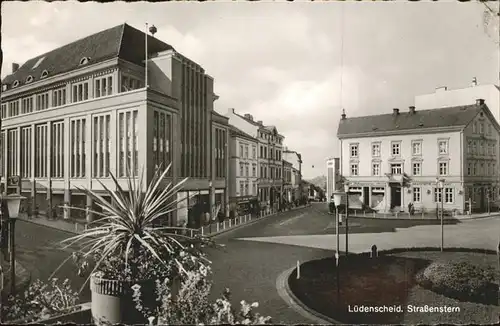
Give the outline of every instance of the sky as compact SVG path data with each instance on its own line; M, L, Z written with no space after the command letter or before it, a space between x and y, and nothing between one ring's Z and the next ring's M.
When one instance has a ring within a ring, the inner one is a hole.
M306 179L326 174L326 158L338 155L337 127L343 107L348 117L392 112L392 108L406 108L414 104L414 96L433 92L437 86L446 86L450 89L467 87L474 76L482 84L498 84L500 55L497 34L485 31L483 21L484 6L480 3L438 2L282 2L205 2L131 3L55 2L31 1L27 2L3 2L1 6L3 59L1 77L10 74L12 62L22 63L31 58L88 35L126 22L136 28L144 29L145 23L154 24L158 30L156 37L170 44L179 52L203 66L215 80L215 93L221 97L215 103L215 110L224 115L232 107L240 114L251 113L255 119L276 127L285 137L286 146L301 153L303 158L303 175Z

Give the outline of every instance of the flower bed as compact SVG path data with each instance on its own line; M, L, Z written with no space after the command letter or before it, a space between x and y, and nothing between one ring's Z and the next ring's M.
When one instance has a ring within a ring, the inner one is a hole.
M458 262L458 266L464 266L463 261L479 267L462 269L470 272L474 270L479 275L480 271L497 266L497 256L490 253L447 251L443 253L436 251L414 251L409 250L397 253L387 253L371 260L365 255L352 255L340 260L339 277L340 288L337 293L337 272L334 258L311 261L301 265L299 281L295 270L290 276L289 281L290 289L299 300L308 307L342 323L354 324L395 323L413 324L458 323L494 323L498 321L498 316L496 302L492 302L480 303L458 300L444 294L435 292L418 284L419 276L431 264L446 264L450 262ZM447 310L431 313L428 308L437 308ZM360 312L359 308L369 308L372 312ZM417 311L412 307L427 309L427 311ZM495 271L494 279L499 280L498 271ZM374 312L375 309L386 310L385 312ZM472 285L477 284L480 289L479 282L471 281ZM471 288L461 286L464 291ZM456 284L464 284L457 281Z

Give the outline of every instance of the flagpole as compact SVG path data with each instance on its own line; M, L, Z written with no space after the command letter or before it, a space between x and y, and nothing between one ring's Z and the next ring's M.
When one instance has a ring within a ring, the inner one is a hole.
M149 85L148 80L148 41L148 23L146 23L145 26L146 26L145 35L145 86L147 89Z

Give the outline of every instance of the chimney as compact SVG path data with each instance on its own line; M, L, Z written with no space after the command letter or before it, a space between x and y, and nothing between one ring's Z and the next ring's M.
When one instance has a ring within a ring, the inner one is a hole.
M395 115L399 115L399 108L393 108L393 114Z
M263 124L262 120L257 121L258 124L261 125Z
M346 116L345 109L342 110L341 120L345 120L346 118Z
M245 118L249 120L253 121L253 116L252 115L247 113L247 114L244 115Z
M19 64L17 63L12 63L12 73L15 73L19 68Z
M473 87L477 86L477 81L476 77L473 77L471 85L471 87Z
M415 114L415 106L410 106L409 109L409 113L411 114Z
M233 113L234 114L235 113L235 109L233 108L229 108L228 111L228 113Z
M483 103L485 102L484 99L477 99L476 101L476 105L480 106L485 104Z
M442 87L437 87L435 90L436 94L438 92L444 91L447 91L447 86L440 86Z

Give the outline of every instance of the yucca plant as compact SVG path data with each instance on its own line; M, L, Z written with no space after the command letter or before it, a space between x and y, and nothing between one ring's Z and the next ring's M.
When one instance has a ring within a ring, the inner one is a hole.
M169 172L171 165L164 169L158 168L144 192L144 172L137 178L127 177L128 192L123 189L115 176L110 172L115 190L111 189L101 182L102 193L87 189L78 189L86 195L91 197L96 205L101 208L103 212L89 211L99 217L82 233L63 240L64 248L79 246L79 250L71 256L76 262L82 262L81 267L89 267L89 259L95 263L84 284L88 282L91 275L97 274L101 277L127 281L152 278L167 277L174 273L180 273L185 272L180 254L189 253L193 258L208 262L201 251L202 246L213 243L210 240L190 230L184 227L162 226L157 223L162 218L177 209L178 202L176 194L185 182L187 178L176 184L169 183L166 187L162 188L163 181ZM82 210L82 208L70 207L71 210ZM110 197L110 201L103 197Z

